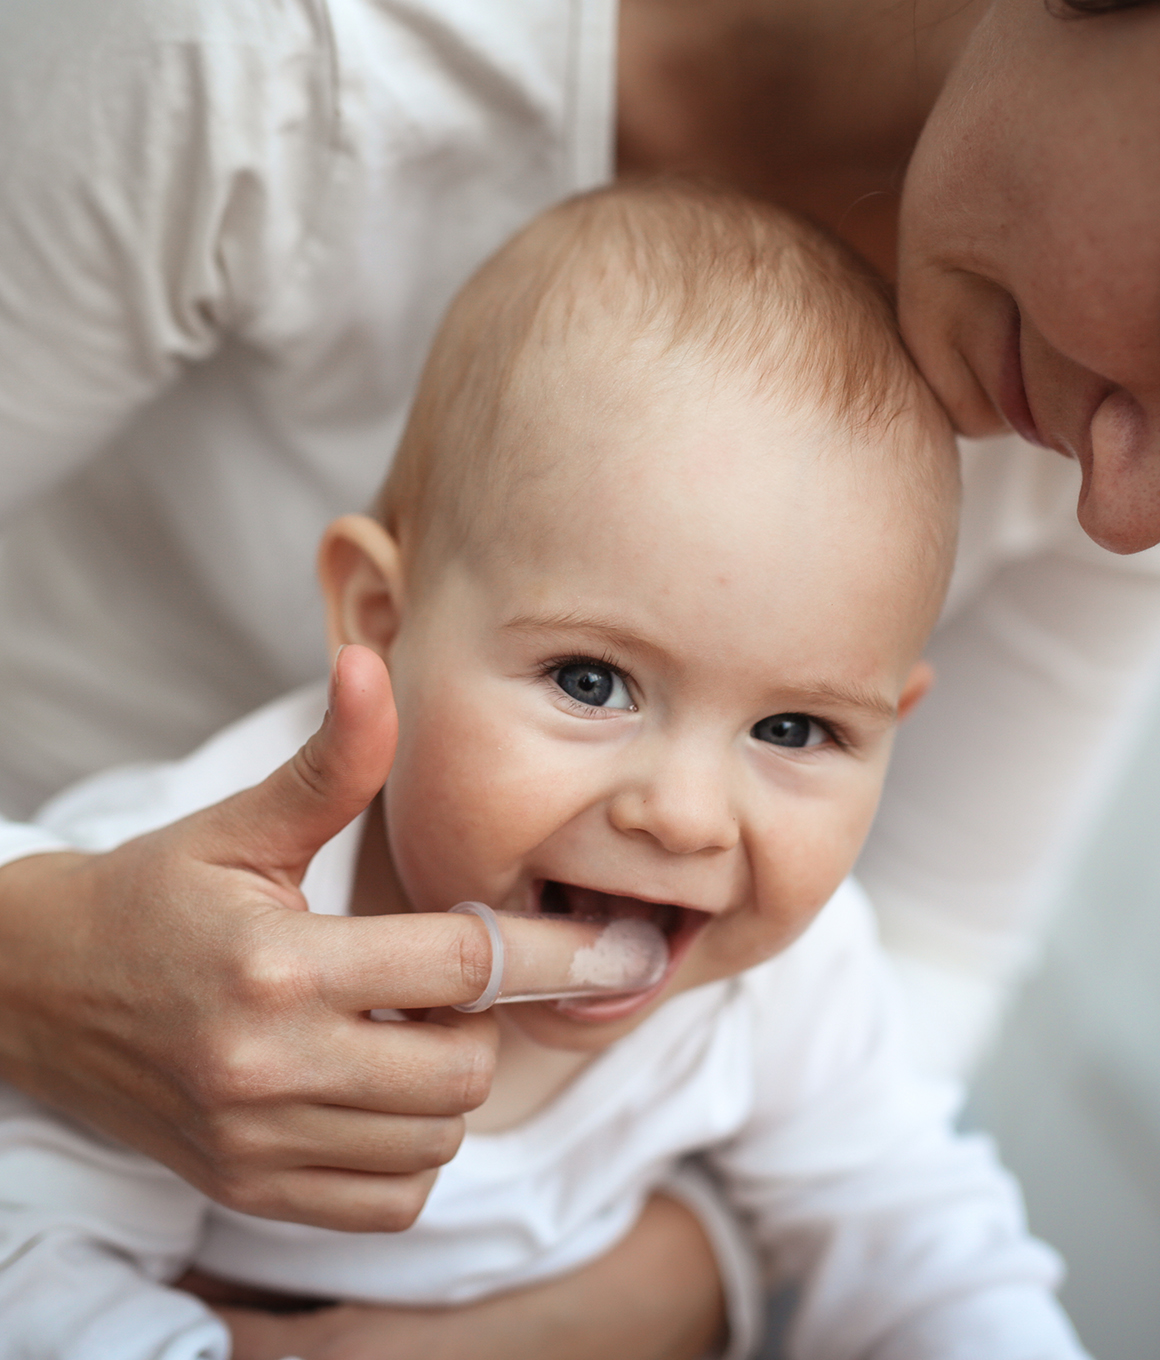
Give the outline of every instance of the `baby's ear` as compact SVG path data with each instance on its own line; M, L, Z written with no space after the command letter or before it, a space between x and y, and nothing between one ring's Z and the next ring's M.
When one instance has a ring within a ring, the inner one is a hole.
M903 720L926 695L936 680L933 666L925 660L920 660L912 669L908 677L898 704L898 720Z
M328 640L332 653L346 643L363 643L385 656L400 629L403 605L403 581L402 562L397 542L379 522L365 515L346 515L333 522L325 532L318 554L318 572L326 603Z

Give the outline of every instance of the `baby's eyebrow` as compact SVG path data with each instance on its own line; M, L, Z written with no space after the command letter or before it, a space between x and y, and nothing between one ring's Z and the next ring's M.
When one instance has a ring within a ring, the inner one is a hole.
M560 613L539 615L535 614L519 615L503 623L503 629L518 632L576 632L598 636L619 647L659 651L661 649L638 633L610 619L585 614L580 611L565 611Z
M792 692L807 709L815 703L824 706L835 704L844 707L861 709L889 723L896 722L898 715L897 706L878 691L859 685L840 682L824 681L810 684L793 686Z

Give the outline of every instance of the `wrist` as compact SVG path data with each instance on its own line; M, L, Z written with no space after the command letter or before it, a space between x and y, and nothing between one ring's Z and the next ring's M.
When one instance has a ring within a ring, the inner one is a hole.
M48 1026L54 995L74 970L84 932L78 929L78 911L89 898L88 871L98 856L70 850L55 850L29 854L0 865L0 1074L36 1095L40 1084L28 1076L38 1065L38 1055L52 1039Z

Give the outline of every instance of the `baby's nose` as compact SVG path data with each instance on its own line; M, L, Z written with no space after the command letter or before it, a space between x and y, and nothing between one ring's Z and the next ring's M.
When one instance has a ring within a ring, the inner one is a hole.
M739 824L722 771L708 762L690 762L682 765L666 762L651 777L628 781L612 798L609 808L610 820L615 829L625 834L648 835L670 854L686 855L709 851L722 851L734 848L740 841Z

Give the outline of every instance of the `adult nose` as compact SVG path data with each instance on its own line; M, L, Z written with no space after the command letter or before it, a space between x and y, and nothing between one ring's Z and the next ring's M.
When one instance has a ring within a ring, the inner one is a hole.
M630 775L609 801L609 819L614 828L625 835L647 837L672 854L686 855L709 851L723 851L735 847L740 839L739 822L732 804L724 757L668 742Z

